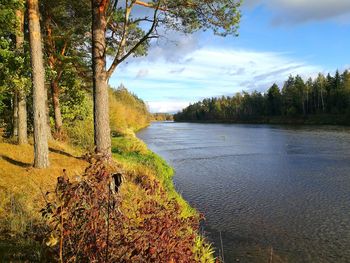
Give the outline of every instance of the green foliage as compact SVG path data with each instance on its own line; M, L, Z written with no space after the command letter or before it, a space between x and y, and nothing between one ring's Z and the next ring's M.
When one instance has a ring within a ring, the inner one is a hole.
M147 146L141 141L135 138L136 139L133 138L121 136L122 137L113 138L113 149L112 149L114 153L123 154L147 154L148 152Z
M0 21L1 25L0 32L0 127L5 127L8 131L12 124L12 120L11 116L12 110L12 100L13 94L19 91L24 95L28 93L31 87L30 72L30 61L28 52L23 52L23 49L17 50L16 47L16 34L22 34L17 31L19 22L16 17L16 9L23 9L24 1L18 0L2 0L0 3ZM27 43L24 43L24 50L27 50Z
M15 10L19 8L22 8L24 4L24 0L1 0L0 3L0 24L2 25L0 28L0 36L3 37L9 37L14 34L17 22L16 19L15 14Z
M8 39L1 37L0 40L0 88L3 90L7 90L8 92L16 90L23 90L27 93L31 86L30 73L29 67L30 59L28 53L20 54L14 49L12 41Z
M163 5L165 9L170 10L170 12L165 13L164 22L168 27L187 32L192 32L201 29L205 30L209 29L213 31L215 34L225 36L228 34L237 34L237 31L241 15L239 9L242 1L228 0L210 0L205 2L198 0L189 1L179 0L166 0Z
M196 261L203 263L212 263L216 262L214 258L214 253L215 251L213 247L209 244L207 244L205 239L201 236L197 236L195 239L195 244L193 249L193 253L194 251Z
M62 100L62 114L64 122L64 129L68 137L68 140L74 145L80 147L84 149L92 149L93 147L94 140L93 136L94 132L93 121L93 104L91 96L85 92L80 90L79 89L68 98ZM66 92L63 96L68 95Z
M281 104L282 100L280 91L277 85L276 84L272 84L274 85L267 91L267 114L273 116L282 114L281 113Z
M230 122L269 122L273 123L284 122L290 123L295 122L301 123L344 124L350 124L350 121L346 117L350 111L350 71L345 71L341 74L337 71L335 75L331 76L330 74L326 77L321 74L314 80L310 78L305 82L298 74L296 77L290 76L283 86L281 91L275 83L265 94L256 91L249 93L245 92L239 93L232 97L226 97L206 99L189 106L173 116L176 121L207 121Z

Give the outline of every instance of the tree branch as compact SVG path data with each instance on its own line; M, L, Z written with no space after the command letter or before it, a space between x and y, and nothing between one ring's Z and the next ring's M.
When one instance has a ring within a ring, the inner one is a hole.
M154 9L163 11L167 11L166 8L163 8L158 5L160 4L155 5L150 3L148 3L138 0L136 0L135 3L137 5L139 5L145 7Z
M132 48L123 56L119 59L120 54L116 53L118 54L115 57L113 62L107 72L107 80L110 78L117 66L121 63L128 57L142 44L149 39L153 38L157 38L157 36L151 36L152 33L156 27L158 21L157 18L157 14L160 6L161 0L159 0L157 4L158 5L153 8L155 9L153 19L152 25L150 29L148 31ZM139 1L137 0L134 2L136 3ZM122 45L118 46L121 47L121 46Z

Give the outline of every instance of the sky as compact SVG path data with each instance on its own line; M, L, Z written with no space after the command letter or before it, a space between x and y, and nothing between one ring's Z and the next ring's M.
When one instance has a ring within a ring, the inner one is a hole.
M250 92L255 90L265 92L274 82L281 86L288 76L298 74L305 78L316 76L319 72L326 73L333 73L338 69L342 71L350 67L350 0L245 0L242 7L242 16L238 37L231 36L223 37L215 36L209 31L186 35L175 32L168 32L166 38L162 38L152 45L146 57L129 59L120 66L113 75L110 81L111 86L118 87L121 83L146 102L152 112L167 112L174 113L191 104L207 97L223 96L231 96L244 90Z

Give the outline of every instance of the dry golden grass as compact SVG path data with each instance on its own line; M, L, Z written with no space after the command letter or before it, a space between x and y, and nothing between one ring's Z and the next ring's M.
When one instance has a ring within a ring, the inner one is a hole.
M50 167L46 169L36 169L32 166L34 155L32 145L25 145L21 146L8 143L0 143L0 187L1 191L0 206L0 216L3 209L2 204L8 203L3 199L12 196L21 196L25 202L25 207L28 212L36 212L39 216L38 210L44 203L43 193L53 190L56 184L58 176L62 175L63 169L66 169L68 176L73 177L81 173L88 164L84 161L79 159L77 154L79 154L65 145L53 141L50 145Z

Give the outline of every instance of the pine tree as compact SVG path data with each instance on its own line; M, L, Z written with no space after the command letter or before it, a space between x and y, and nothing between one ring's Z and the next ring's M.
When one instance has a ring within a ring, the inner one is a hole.
M46 107L47 93L45 87L45 72L44 67L42 46L40 25L39 16L40 18L38 0L27 0L29 20L28 18L29 25L30 47L31 60L32 68L33 90L34 125L34 167L39 168L44 168L49 166L47 127Z

